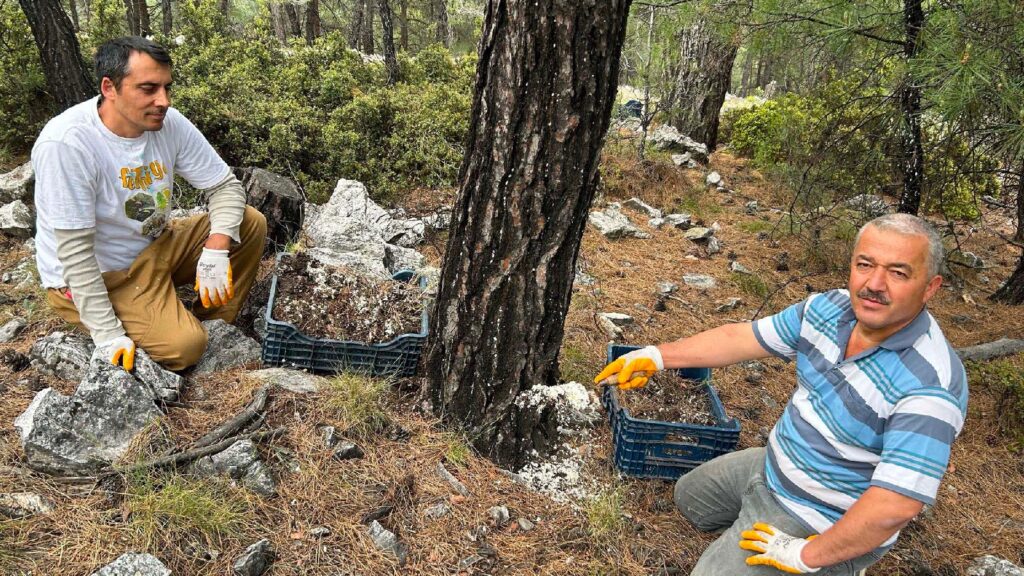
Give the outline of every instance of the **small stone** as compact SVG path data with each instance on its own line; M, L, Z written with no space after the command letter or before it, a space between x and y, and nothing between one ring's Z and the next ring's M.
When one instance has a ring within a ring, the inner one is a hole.
M758 210L758 202L755 200L751 200L753 201L748 202L744 205L745 213L751 215L756 214Z
M662 211L647 204L638 198L634 197L625 201L624 204L626 206L642 212L652 218L661 218L663 215Z
M682 279L685 284L691 287L703 290L711 289L716 286L716 282L714 278L708 275L694 274L685 274Z
M53 505L43 497L35 493L23 492L18 493L0 493L0 516L4 516L12 519L19 519L41 514L47 514L52 511Z
M679 229L686 230L690 228L692 224L692 215L685 213L673 213L675 214L670 214L665 217L665 222L671 226Z
M615 325L620 327L634 324L634 318L626 314L609 312L610 313L601 313L599 316L606 318Z
M729 265L729 270L732 272L742 274L751 274L751 271L737 261L732 261Z
M660 229L664 225L666 221L664 218L652 218L648 220L648 225L652 228L656 229Z
M4 272L0 278L0 282L5 283L9 283L12 281L12 277L11 273L7 272Z
M1 327L0 328L0 343L6 343L15 339L24 329L27 325L26 321L20 318L13 318Z
M527 518L518 518L517 521L518 528L524 532L532 531L536 525Z
M614 341L618 341L623 335L623 330L612 321L604 316L599 314L597 318L598 325L608 338Z
M449 514L451 509L447 502L441 501L427 508L424 512L425 517L432 519L436 519L441 518Z
M730 298L716 308L716 312L726 312L734 310L738 307L743 303L742 298L734 297Z
M692 241L697 241L706 240L714 235L714 231L710 228L702 227L694 227L689 229L684 233L684 237Z
M400 566L405 564L408 554L408 549L403 543L399 541L396 535L382 526L377 520L373 520L369 527L369 533L372 539L380 550L391 553L397 559Z
M325 526L321 526L312 529L309 531L309 535L314 538L320 539L328 536L331 534L331 530Z
M776 264L775 269L781 272L789 271L789 256L788 252L783 252L778 255L776 260Z
M319 428L324 443L327 448L333 448L340 442L341 438L334 426L326 425Z
M771 410L778 410L779 406L778 402L771 397L764 394L761 398L762 402Z
M439 462L436 469L438 473L449 485L457 494L465 498L469 498L470 494L468 489L444 467L443 463Z
M488 511L488 515L493 525L500 528L506 525L510 518L509 511L506 506L493 506Z
M235 575L240 576L259 576L263 574L268 570L274 559L274 553L269 539L262 539L248 547L243 554L235 560L232 567Z
M723 181L721 175L716 171L712 171L707 175L706 180L706 185L710 187L716 187L720 185Z
M707 240L706 250L708 255L713 255L721 252L721 246L720 242L717 237L713 236Z
M268 368L249 372L250 376L265 384L270 384L284 390L300 394L309 394L318 392L320 378L316 376L303 371L285 368Z
M115 561L96 572L91 576L171 576L172 572L155 557L149 554L126 553L118 557Z
M678 290L678 285L675 283L667 281L660 281L657 285L657 290L658 294L664 295L668 295L673 293Z
M365 455L363 450L353 442L345 441L338 444L332 455L335 460L344 461L344 460L359 459Z
M991 555L985 555L975 559L967 570L967 576L1024 576L1024 569L1007 560Z

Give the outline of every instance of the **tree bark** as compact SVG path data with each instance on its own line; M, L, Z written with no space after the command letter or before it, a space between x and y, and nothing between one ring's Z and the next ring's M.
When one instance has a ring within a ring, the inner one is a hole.
M169 36L171 33L173 25L173 17L171 0L161 0L162 24L161 28L162 32L165 36Z
M360 50L362 43L362 28L364 17L364 0L353 0L352 16L348 38L349 46L355 50Z
M400 41L399 45L404 51L408 52L409 48L408 10L408 0L400 0Z
M399 81L400 73L394 42L394 34L392 16L392 12L388 0L377 0L378 7L380 14L382 29L382 45L388 76L387 84L392 85Z
M705 18L699 16L681 36L681 54L680 71L677 81L678 89L671 123L683 134L707 145L709 152L714 150L717 143L720 110L730 83L731 73L737 50L736 43L719 38Z
M137 5L136 0L123 0L125 7L125 15L127 27L130 35L137 36L140 34L139 21L136 12Z
M924 168L924 156L921 127L921 87L911 73L907 73L899 93L899 102L902 118L900 137L902 152L903 189L899 205L898 211L915 215L919 212ZM921 0L904 0L904 27L905 31L904 56L908 63L916 57L919 51L919 38L925 18Z
M556 414L550 409L538 410L529 399L529 389L558 382L558 357L578 252L589 207L599 181L598 162L615 95L630 0L583 3L573 0L542 0L532 3L491 0L486 6L466 155L460 171L460 186L433 314L428 348L426 393L441 420L465 428L475 447L504 467L519 469L532 449L543 455L558 438Z
M375 54L374 31L374 7L373 0L361 0L364 5L362 9L363 13L363 25L361 30L362 34L361 43L362 41L362 51L367 54Z
M77 4L76 0L69 0L69 14L73 24L73 28L75 32L80 31L80 24L79 20Z
M1009 278L989 299L1015 305L1024 304L1024 251L1023 249L1016 268ZM1018 180L1017 205L1017 229L1014 239L1019 242L1024 241L1024 170L1022 170Z
M447 48L451 48L451 32L447 4L447 0L436 0L435 7L436 27L435 36L436 40Z
M97 94L96 88L89 73L89 69L81 55L80 47L71 22L58 0L18 0L29 24L40 55L40 60L47 82L48 91L58 107L58 111L62 111Z
M151 35L152 31L148 5L146 0L136 0L136 7L135 12L138 19L140 35L147 36Z
M1017 208L1017 228L1014 240L1018 242L1024 243L1024 165L1021 166L1018 177L1018 189L1016 206Z
M306 38L307 44L311 45L321 36L322 31L319 4L319 0L309 0L306 10Z
M288 32L290 37L303 37L301 22L296 6L290 2L283 2L284 12L287 16Z
M270 2L269 6L271 14L271 18L276 38L282 44L287 44L288 33L287 18L284 13L283 7L280 3L274 2Z

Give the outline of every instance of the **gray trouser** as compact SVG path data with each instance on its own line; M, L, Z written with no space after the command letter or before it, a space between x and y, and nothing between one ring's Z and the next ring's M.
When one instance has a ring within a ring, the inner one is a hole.
M724 531L720 537L704 552L690 576L782 576L783 572L770 567L745 565L745 560L754 553L739 548L740 532L750 529L755 522L768 523L793 536L806 537L813 534L778 503L766 485L764 475L766 448L751 448L721 456L701 465L680 478L676 484L674 494L675 503L685 517L702 531ZM882 556L877 551L821 570L815 576L852 576L878 561Z

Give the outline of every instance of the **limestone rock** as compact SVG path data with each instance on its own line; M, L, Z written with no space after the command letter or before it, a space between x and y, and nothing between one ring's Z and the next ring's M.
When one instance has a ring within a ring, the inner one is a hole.
M303 371L284 368L268 368L250 372L248 375L266 384L271 384L288 391L303 394L316 393L319 389L319 382L321 378Z
M612 321L604 316L599 314L597 317L598 325L610 340L619 341L623 335L623 330Z
M0 175L0 204L7 204L16 201L25 201L32 197L34 178L34 173L31 161L28 161L7 173Z
M424 515L429 519L437 519L445 516L450 513L450 507L445 501L441 501L429 507L424 511Z
M758 202L755 200L753 200L748 202L744 206L746 214L752 215L757 213L759 208Z
M260 460L255 444L250 440L239 440L221 452L201 458L193 464L192 469L195 473L201 476L210 476L222 474L263 496L273 496L276 492L276 485L268 467Z
M390 276L384 263L386 256L386 245L379 233L364 223L354 219L332 215L328 209L326 205L324 210L311 226L305 228L312 245L308 252L313 257L330 266L349 266L380 277Z
M405 270L417 270L424 266L426 261L424 256L416 250L412 248L408 248L396 245L385 244L385 258L384 263L388 271L392 274Z
M617 326L627 326L634 323L633 317L620 313L608 312L610 313L602 313L598 316L605 318Z
M706 177L706 185L709 187L718 187L723 184L723 180L721 175L716 171L711 171Z
M32 236L34 227L34 218L31 210L20 200L16 200L1 207L0 208L0 232L8 236L18 238L28 238Z
M96 572L91 576L171 576L172 572L155 557L149 554L141 553L125 553L110 564Z
M234 561L232 567L233 571L236 576L260 576L266 572L270 567L274 560L275 555L270 542L268 539L262 539L248 547L243 554Z
M158 400L173 401L177 400L185 383L185 379L181 376L164 368L150 357L143 349L137 347L133 375L139 380L149 385Z
M599 211L594 211L589 214L588 219L589 223L597 229L601 234L610 239L615 239L627 237L632 237L644 239L651 238L650 234L642 231L630 222L628 218L616 209L610 208L603 212Z
M710 239L714 234L714 229L703 227L694 227L689 229L684 233L684 237L692 241L700 241Z
M0 515L8 518L15 519L26 518L34 515L47 514L52 511L53 505L43 497L34 493L23 492L19 493L0 493Z
M638 198L634 197L627 200L623 203L626 206L639 211L652 218L661 218L663 215L662 211L647 204Z
M508 508L505 506L493 506L488 511L488 516L492 525L499 528L504 526L509 522L510 516Z
M535 524L526 518L517 518L517 524L520 530L524 532L528 532L534 529Z
M692 215L685 213L674 213L666 216L665 219L668 224L679 229L686 230L690 228L692 224L691 223Z
M723 303L719 305L716 309L717 312L726 312L734 310L740 306L743 302L741 298L734 297L728 299Z
M967 570L967 576L1024 576L1024 569L1014 564L1007 560L990 555L985 555L975 559Z
M683 277L683 282L687 285L691 287L703 290L711 289L715 287L717 283L713 277L707 275L697 274L685 274Z
M648 141L654 150L689 153L691 159L701 163L706 163L708 159L707 146L681 134L677 129L668 125L660 125L648 135Z
M208 342L206 350L193 369L193 374L204 374L238 367L259 361L261 357L261 348L258 342L244 334L239 328L220 319L204 321L202 324L208 335Z
M672 282L666 281L662 281L657 283L657 292L662 295L666 296L675 292L678 290L678 285Z
M155 395L151 387L120 368L99 359L90 364L88 372L72 396L65 396L50 388L39 391L25 412L17 417L14 424L18 432L30 467L54 474L90 474L118 459L126 451L135 435L162 415L155 405Z
M383 551L391 554L397 559L400 566L405 564L408 556L408 548L398 539L396 535L385 528L376 520L373 520L369 526L369 533L371 538L377 547Z
M721 250L721 246L720 242L717 237L711 236L713 237L708 238L706 244L705 248L709 256L715 254L719 253Z
M732 261L729 265L729 270L732 272L742 274L751 274L752 272L744 266L737 261Z
M16 338L23 330L27 325L26 321L20 318L13 318L13 319L4 324L0 329L0 343L6 343Z
M356 444L350 441L340 441L334 450L332 456L335 460L344 461L344 460L359 459L365 455L364 451Z
M648 221L648 226L655 229L660 229L665 223L665 218L650 218Z
M892 212L892 208L886 203L882 197L870 194L860 194L848 200L845 204L847 208L861 213L868 218L872 218L890 213Z
M692 158L691 154L687 152L682 154L675 154L671 155L671 159L675 166L682 168L695 169L699 167L698 162Z
M350 218L362 222L378 232L385 243L406 247L415 246L422 242L425 230L424 221L416 219L396 219L370 198L365 186L359 181L340 179L320 218L329 214L333 217Z

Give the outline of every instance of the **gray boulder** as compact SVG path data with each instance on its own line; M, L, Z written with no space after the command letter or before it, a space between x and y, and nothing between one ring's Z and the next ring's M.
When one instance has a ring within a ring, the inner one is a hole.
M268 497L276 494L276 484L269 469L260 459L254 443L250 440L239 440L221 452L201 458L192 465L192 471L199 476L205 476L224 475L262 496Z
M25 162L24 164L4 174L0 175L0 204L7 204L19 200L23 201L32 197L34 178L34 172L31 162Z
M648 135L648 141L655 150L689 153L691 159L701 163L708 163L708 149L705 145L683 135L674 127L667 125L660 125Z
M647 225L654 229L660 229L665 223L665 218L650 218Z
M616 239L628 237L633 237L643 239L651 238L650 234L642 231L630 222L626 216L613 207L609 207L606 211L594 211L589 214L588 218L588 222L598 230L605 237L611 239Z
M662 211L647 204L638 198L634 197L625 201L623 204L627 207L635 209L652 218L661 218L663 215Z
M251 372L247 374L265 384L271 384L288 391L305 394L318 392L321 378L302 371L283 368L269 368Z
M672 162L678 167L683 168L695 169L699 167L699 165L697 161L693 159L690 153L685 153L681 154L673 154L671 157Z
M426 216L422 219L426 228L437 231L446 230L450 227L453 215L451 207L442 207L433 214Z
M366 223L348 217L334 216L326 207L307 229L306 233L312 244L309 254L318 260L330 266L348 266L381 277L389 276L384 263L386 256L386 245L378 232L369 227Z
M63 333L58 331L50 334L36 341L28 352L32 364L39 372L66 380L73 381L81 380L87 371L94 347L93 343L88 337L78 334Z
M700 227L694 227L687 230L684 234L685 238L695 242L709 239L714 235L714 231L712 228Z
M32 236L34 227L34 217L31 210L20 200L16 200L1 207L0 208L0 232L8 236L18 238L28 238Z
M91 576L171 576L172 572L155 557L149 554L141 553L125 553L110 564L96 572Z
M383 527L377 520L373 520L369 526L369 533L371 538L377 547L383 551L391 554L396 558L400 566L404 565L408 556L408 547L400 541L395 534Z
M729 265L729 271L740 274L749 274L753 273L749 269L744 266L737 261L731 261Z
M13 319L4 324L0 329L0 343L6 343L16 338L23 330L27 325L26 321L20 318L13 318Z
M335 217L351 218L364 223L378 232L385 243L406 247L415 246L422 242L425 231L425 223L418 219L403 219L394 217L370 198L366 186L359 181L340 179L329 201L325 206L325 212L321 213L321 217L328 213Z
M132 375L137 379L151 387L157 399L165 401L173 401L177 400L185 384L185 379L181 376L164 368L158 363L150 358L148 354L142 348L136 348L135 363Z
M274 552L271 544L268 539L262 539L248 547L243 554L234 561L232 568L235 575L240 576L260 576L268 570L274 559Z
M706 185L709 187L718 187L723 185L723 180L721 175L716 171L711 171L706 177Z
M259 361L261 357L261 347L258 342L244 334L239 328L220 319L204 321L202 324L208 335L208 344L206 350L194 368L193 373L198 374L204 374L238 367Z
M1024 569L1014 564L1007 560L990 555L985 555L974 560L967 570L967 576L1024 576Z
M162 415L155 404L155 395L151 387L120 368L99 360L90 363L88 372L72 396L65 396L49 387L40 391L25 411L15 419L14 426L18 430L29 467L53 474L89 474L114 462L124 454L135 435Z

